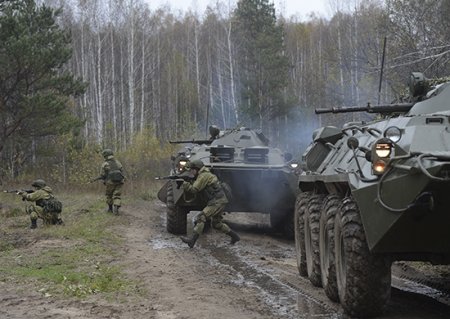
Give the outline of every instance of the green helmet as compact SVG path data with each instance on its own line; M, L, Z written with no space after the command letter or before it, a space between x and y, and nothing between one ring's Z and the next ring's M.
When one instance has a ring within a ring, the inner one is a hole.
M37 188L40 189L46 186L46 182L45 181L41 179L36 179L38 180L33 181L32 186Z
M102 152L103 157L105 157L113 155L113 151L110 149L104 149Z
M191 162L190 161L189 168L192 169L192 168L200 170L204 165L204 163L200 160L195 160Z

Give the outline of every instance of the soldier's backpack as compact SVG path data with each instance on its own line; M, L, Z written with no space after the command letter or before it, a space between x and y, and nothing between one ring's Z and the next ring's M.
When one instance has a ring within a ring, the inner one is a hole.
M121 170L121 166L120 168L118 164L114 159L108 161L110 168L108 172L107 180L109 180L113 182L114 183L119 183L123 182L124 178L123 174Z
M220 182L222 189L223 190L228 201L231 202L233 198L231 187L225 182Z
M42 207L45 213L57 213L55 214L61 213L62 209L62 203L54 197L52 196L51 198L47 199L42 199L38 205Z

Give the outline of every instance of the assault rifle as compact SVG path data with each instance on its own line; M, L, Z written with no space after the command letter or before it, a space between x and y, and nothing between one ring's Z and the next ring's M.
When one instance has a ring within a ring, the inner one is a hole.
M3 190L4 193L11 193L18 194L18 195L22 193L32 193L36 190L30 189L18 189L14 190ZM25 201L25 199L23 196L22 200Z
M366 106L361 107L357 106L338 107L326 108L319 108L315 109L315 114L332 113L340 113L357 112L378 113L385 114L398 113L396 112L404 113L408 112L414 105L414 103L404 103L385 105L371 105L369 102Z
M90 180L89 183L91 183L95 182L99 180L104 180L103 176L100 176L96 178Z
M26 192L27 193L32 193L35 191L31 189L18 189L16 190L3 190L4 193L13 193L17 194Z
M184 181L188 181L193 179L193 177L189 175L171 175L169 176L162 176L164 177L159 176L155 177L155 180L172 180L183 179Z
M166 176L160 177L162 176L155 177L156 180L175 180L175 181L177 185L177 189L179 189L183 183L183 181L190 181L194 179L194 177L190 175L169 175L171 176Z

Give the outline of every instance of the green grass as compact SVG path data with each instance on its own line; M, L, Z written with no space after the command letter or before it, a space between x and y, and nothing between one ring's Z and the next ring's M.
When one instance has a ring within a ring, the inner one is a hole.
M4 234L0 247L0 281L29 282L35 282L38 290L44 293L79 297L83 298L92 294L116 295L123 293L130 295L135 291L136 283L127 278L121 265L117 261L121 259L117 251L123 240L119 235L114 232L114 225L124 223L124 217L105 213L105 204L102 196L83 195L74 195L58 196L64 204L63 213L64 226L43 226L39 225L37 230L32 231L23 226L30 224L27 214L4 214L0 216L0 235Z

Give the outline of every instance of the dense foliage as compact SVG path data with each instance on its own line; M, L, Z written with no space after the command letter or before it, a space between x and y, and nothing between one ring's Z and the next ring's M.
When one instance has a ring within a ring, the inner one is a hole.
M237 2L237 8L234 12L234 21L235 26L234 40L237 45L236 54L240 78L242 83L240 107L240 111L244 116L245 122L259 128L269 130L274 120L286 114L293 105L286 105L286 99L284 95L288 82L288 74L290 66L288 58L285 54L284 31L281 25L277 24L274 5L267 0L249 0Z
M400 93L410 71L422 71L429 78L450 74L449 53L450 4L448 0L402 0L334 1L333 13L328 19L312 15L305 19L276 12L271 0L240 0L235 3L220 0L201 15L197 12L174 12L168 6L152 12L144 0L109 0L77 1L41 0L49 6L35 6L32 0L1 1L0 95L0 143L3 148L2 167L9 177L32 165L49 168L63 182L80 180L74 176L80 156L93 153L106 146L112 148L128 159L144 154L155 159L156 166L147 169L161 169L161 163L167 162L172 150L166 147L168 139L199 137L205 139L207 125L216 124L223 128L242 126L260 126L274 144L298 155L310 141L312 129L324 124L340 125L343 121L366 119L366 114L356 114L316 117L312 111L317 107L389 103ZM72 101L67 96L82 92L70 73L89 83L85 93ZM386 39L386 55L381 90L378 90L384 39ZM79 131L72 129L78 123L69 115L76 113L83 126ZM142 142L141 137L153 139L152 145ZM61 6L62 12L52 9Z
M47 6L37 7L33 0L19 1L5 1L1 2L0 29L0 155L9 146L9 156L17 158L16 165L20 165L21 157L31 145L43 137L57 136L78 127L82 124L74 115L75 107L74 103L69 97L82 93L84 89L84 84L74 79L70 72L61 70L62 65L71 58L70 44L71 40L67 32L57 26L55 19L59 12Z

